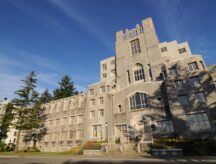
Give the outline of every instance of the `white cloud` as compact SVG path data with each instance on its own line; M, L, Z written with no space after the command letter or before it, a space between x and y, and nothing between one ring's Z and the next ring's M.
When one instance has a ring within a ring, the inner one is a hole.
M104 35L102 31L96 26L91 23L86 17L79 12L76 11L72 6L72 5L67 4L65 1L61 0L62 1L56 0L48 0L49 2L55 6L60 10L72 20L75 21L80 24L80 25L91 33L100 41L110 50L113 51L113 43L112 43L109 41L107 39Z
M0 73L0 100L1 100L5 97L6 97L10 99L14 98L15 96L14 92L21 86L21 83L20 79L22 79L22 76L14 75L12 74L8 74Z

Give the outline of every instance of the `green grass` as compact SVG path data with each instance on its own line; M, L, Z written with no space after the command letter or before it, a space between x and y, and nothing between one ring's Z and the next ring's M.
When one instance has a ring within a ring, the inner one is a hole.
M0 156L65 156L80 155L82 154L82 148L74 148L68 151L62 152L25 152L21 151L17 152L0 152Z

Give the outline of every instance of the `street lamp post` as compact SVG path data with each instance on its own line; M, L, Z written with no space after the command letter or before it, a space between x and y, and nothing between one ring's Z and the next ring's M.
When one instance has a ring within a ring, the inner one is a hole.
M105 123L106 129L106 137L108 143L108 122Z

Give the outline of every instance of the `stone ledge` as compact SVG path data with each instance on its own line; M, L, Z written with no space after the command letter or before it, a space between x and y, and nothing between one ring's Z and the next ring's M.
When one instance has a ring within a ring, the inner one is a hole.
M103 155L103 152L100 150L83 150L83 155L89 156L96 155L96 156L99 155Z

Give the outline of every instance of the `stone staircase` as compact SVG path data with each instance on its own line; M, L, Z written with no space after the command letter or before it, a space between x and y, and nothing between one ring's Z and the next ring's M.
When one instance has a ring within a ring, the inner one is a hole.
M123 156L134 157L138 157L140 156L137 151L134 143L131 143L127 144L123 144L123 146L119 146L121 145L119 144L112 145L110 149L109 148L108 156L112 156L116 157Z

